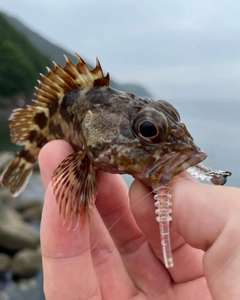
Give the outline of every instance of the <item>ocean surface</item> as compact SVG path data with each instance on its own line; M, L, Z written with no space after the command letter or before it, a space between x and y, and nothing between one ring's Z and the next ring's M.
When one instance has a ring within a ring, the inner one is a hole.
M240 101L230 101L226 99L225 101L189 101L187 102L177 101L173 103L179 111L182 120L195 140L196 144L208 154L207 158L203 163L214 170L227 170L232 172L232 176L228 180L227 185L232 186L240 187Z

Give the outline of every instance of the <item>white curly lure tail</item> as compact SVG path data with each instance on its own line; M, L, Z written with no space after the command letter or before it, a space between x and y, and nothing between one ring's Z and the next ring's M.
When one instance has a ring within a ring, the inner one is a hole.
M172 253L171 249L170 232L170 224L169 224L172 219L171 215L172 211L171 207L172 205L171 199L170 188L167 184L154 189L154 196L156 209L155 212L157 215L156 219L159 224L160 237L161 241L163 256L164 263L166 268L169 268L174 266ZM193 166L186 170L194 177L209 181L216 185L222 185L226 183L228 176L231 176L231 172L218 170L219 171L214 171L210 168L206 167L202 164L198 164L195 166Z
M173 218L169 215L172 213L172 208L171 210L172 202L169 200L171 199L170 188L167 184L158 188L154 190L155 195L154 198L156 200L155 204L156 208L155 212L157 215L156 219L159 224L160 236L162 248L164 263L166 268L174 267L173 266L173 261L171 247L170 236L169 223L172 219Z

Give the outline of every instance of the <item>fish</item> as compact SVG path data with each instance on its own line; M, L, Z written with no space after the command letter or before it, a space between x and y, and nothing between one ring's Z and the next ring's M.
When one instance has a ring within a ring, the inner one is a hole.
M79 55L75 54L77 58L76 66L65 56L66 63L64 67L54 62L54 69L47 68L48 75L40 74L42 78L36 90L35 97L31 105L14 110L10 118L10 125L12 142L23 147L14 157L1 175L1 183L8 188L14 197L18 196L25 188L31 176L33 168L42 147L52 140L61 139L67 141L72 145L74 152L66 157L55 170L52 177L52 184L60 212L65 218L69 217L84 220L90 217L94 206L98 189L97 175L101 170L105 172L123 174L129 174L151 189L168 184L174 176L206 159L207 154L196 145L185 124L181 122L179 113L175 107L165 100L155 100L139 97L131 93L117 90L110 86L110 76L108 72L105 76L100 63L96 58L96 67L91 70Z

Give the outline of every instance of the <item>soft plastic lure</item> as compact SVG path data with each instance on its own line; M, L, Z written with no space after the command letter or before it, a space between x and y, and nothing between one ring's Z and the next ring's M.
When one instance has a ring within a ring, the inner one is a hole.
M173 260L171 248L170 233L169 227L169 223L172 219L171 215L172 211L171 206L172 206L170 189L171 188L167 185L154 189L155 197L154 195L156 209L155 211L157 215L156 219L159 225L160 236L163 254L164 263L166 268L174 267ZM194 177L209 181L216 185L222 185L226 183L228 176L231 176L231 172L218 170L219 171L214 171L210 168L205 167L203 164L198 164L195 166L193 166L186 170Z

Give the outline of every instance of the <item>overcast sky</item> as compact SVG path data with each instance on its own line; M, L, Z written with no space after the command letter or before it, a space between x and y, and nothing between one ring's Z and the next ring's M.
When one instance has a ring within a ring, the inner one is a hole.
M34 31L71 52L77 52L91 63L95 63L95 57L98 57L105 71L109 71L111 76L120 83L140 83L148 89L154 98L178 99L238 99L240 94L240 0L203 0L199 1L187 0L141 0L102 1L92 0L8 0L0 2L0 10L5 12L17 18Z

